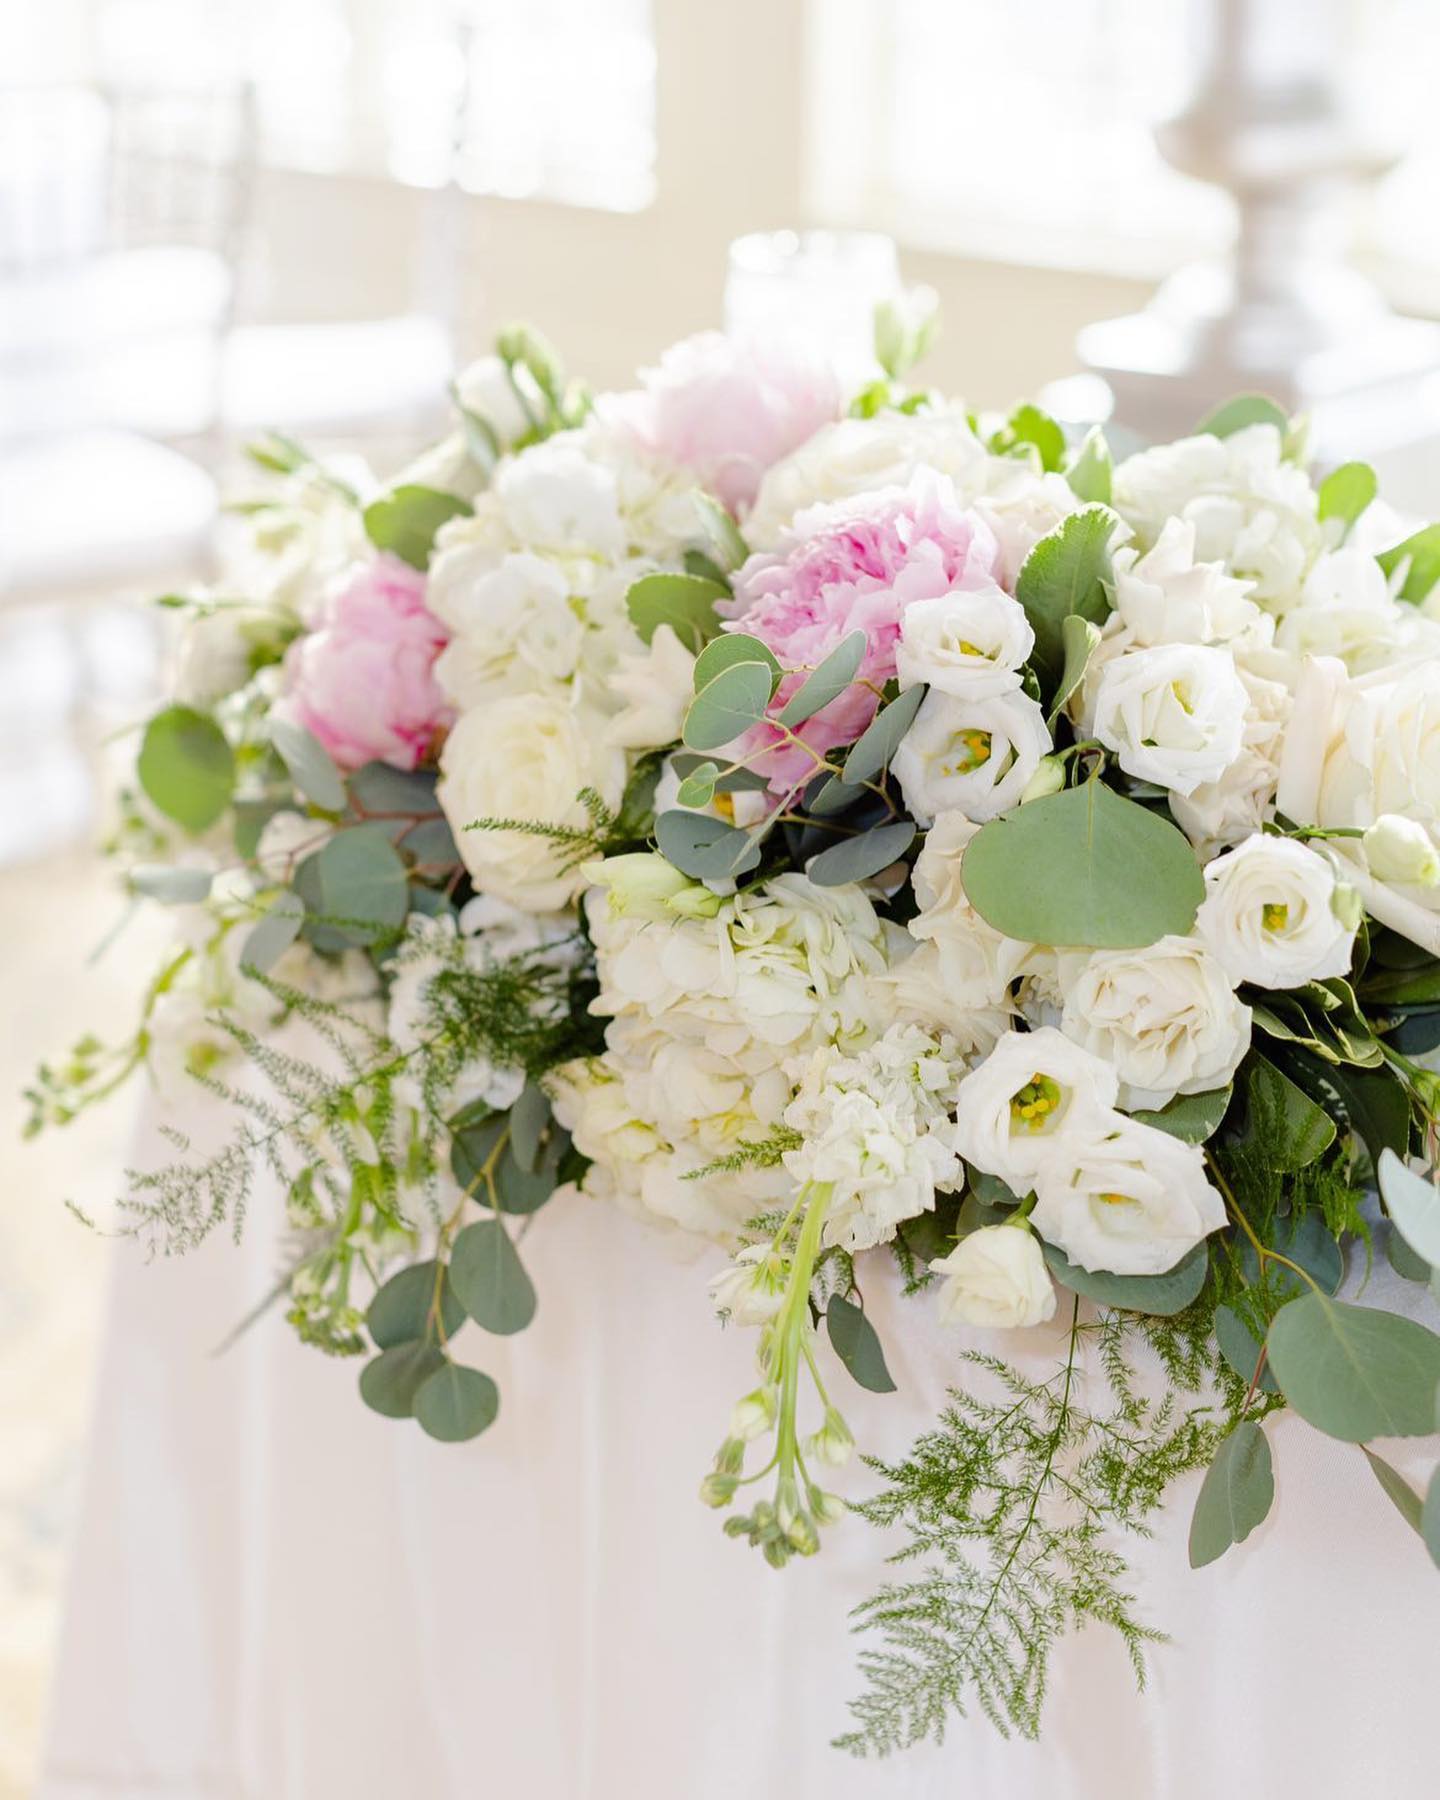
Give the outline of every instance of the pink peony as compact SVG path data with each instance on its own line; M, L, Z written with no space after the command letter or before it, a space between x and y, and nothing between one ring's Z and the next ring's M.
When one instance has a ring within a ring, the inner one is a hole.
M288 693L278 709L313 733L340 766L350 770L374 759L411 771L426 757L438 731L449 719L445 698L432 675L434 661L449 639L445 628L425 606L425 577L400 559L384 554L358 569L327 604L318 629L295 642L285 660Z
M721 608L730 615L728 629L759 637L787 671L770 708L776 714L811 670L855 630L864 630L868 644L854 684L803 725L798 735L818 753L858 738L878 708L878 690L896 675L896 652L902 617L910 603L959 590L993 586L999 550L994 534L980 517L962 507L951 479L922 468L907 485L807 509L794 519L780 553L753 555L738 573L734 599ZM787 791L806 779L813 765L804 750L790 744L750 763L769 777L774 791ZM768 742L781 746L784 734L772 726L758 726L741 740L741 754L750 754Z
M646 451L687 469L733 512L751 504L766 470L842 414L843 396L832 364L807 345L793 341L740 342L712 330L681 341L665 352L658 368L642 371L643 389L603 401L602 414L631 433Z

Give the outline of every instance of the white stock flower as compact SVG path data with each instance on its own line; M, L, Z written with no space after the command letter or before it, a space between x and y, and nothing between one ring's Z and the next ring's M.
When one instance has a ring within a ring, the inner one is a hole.
M946 1277L938 1298L939 1315L943 1323L998 1328L1022 1328L1045 1322L1055 1314L1057 1301L1039 1241L1029 1229L1007 1223L978 1229L965 1236L947 1256L930 1261L930 1270Z
M1210 862L1205 871L1206 896L1197 913L1196 928L1232 980L1278 990L1345 974L1349 969L1356 926L1342 921L1336 910L1336 873L1331 860L1301 842L1258 833L1234 849Z
M498 468L491 490L517 543L538 549L556 551L582 551L618 558L625 548L617 475L588 454L577 433L561 433L506 460Z
M712 1304L717 1314L740 1327L759 1327L769 1322L779 1310L784 1298L789 1272L784 1260L767 1243L743 1246L727 1265L708 1284Z
M1146 947L1063 954L1060 963L1063 1006L1061 1026L1066 1036L1102 1060L1121 1084L1121 1103L1128 1108L1159 1108L1177 1095L1208 1091L1228 1084L1250 1044L1251 1011L1236 998L1225 970L1203 943L1193 937L1167 936Z
M1274 624L1249 598L1250 584L1227 574L1221 564L1195 561L1195 524L1173 517L1165 522L1157 542L1143 554L1132 546L1114 552L1115 610L1138 646L1153 646L1179 642L1204 645L1227 643L1245 634L1268 642Z
M1053 1161L1036 1181L1037 1203L1030 1217L1035 1228L1081 1269L1148 1276L1169 1271L1198 1241L1227 1222L1223 1202L1206 1177L1203 1150L1154 1127L1115 1114L1068 1145L1066 1157Z
M1095 691L1093 733L1116 754L1124 771L1187 795L1203 783L1217 781L1241 753L1246 720L1247 695L1228 650L1177 644L1127 652L1105 666Z
M974 700L1009 692L1021 686L1020 670L1034 647L1034 632L1020 604L997 585L971 590L960 588L939 596L910 603L901 616L901 634L896 650L897 675L902 689L921 683L957 697Z
M1440 886L1440 853L1426 828L1417 821L1397 814L1383 814L1364 831L1363 850L1369 871L1377 880L1428 887Z
M487 699L529 689L559 688L575 672L586 627L571 604L565 576L554 563L528 553L509 553L497 563L488 547L459 542L436 556L427 589L427 605L452 630L452 639L435 664L436 677L447 696L457 708L468 709Z
M976 822L992 819L1019 802L1019 797L1052 744L1041 707L1019 689L982 700L963 700L942 692L928 693L891 763L908 810L920 825L927 827L940 812L957 810Z
M1216 781L1201 783L1186 796L1172 790L1168 799L1171 812L1204 861L1228 845L1243 841L1273 816L1282 745L1292 702L1288 687L1237 665L1237 670L1248 700L1241 752Z
M532 821L538 825L586 829L591 819L579 795L590 787L611 808L619 805L626 777L624 752L605 744L600 721L563 700L540 694L517 694L465 712L450 733L442 753L437 799L452 827L460 853L478 889L528 911L555 912L575 898L585 883L577 868L568 865L567 846L541 834L517 830L467 829L476 820L499 818Z
M1065 1161L1073 1135L1087 1132L1095 1116L1107 1114L1118 1097L1118 1079L1113 1068L1052 1027L1006 1033L985 1061L961 1081L956 1098L955 1148L967 1162L1003 1180L1020 1195L1029 1191L1038 1173L1052 1157Z
M657 625L649 645L632 652L622 652L608 682L611 694L623 702L623 708L607 725L608 741L628 749L659 748L678 741L685 713L694 693L693 673L695 657L680 641L670 624Z
M936 1189L954 1186L961 1169L950 1143L950 1109L961 1064L954 1045L910 1023L892 1026L880 1039L851 1058L831 1048L817 1051L806 1066L796 1097L785 1110L785 1122L803 1135L802 1145L783 1154L784 1165L796 1183L830 1186L822 1242L854 1252L892 1239L899 1222L934 1208Z

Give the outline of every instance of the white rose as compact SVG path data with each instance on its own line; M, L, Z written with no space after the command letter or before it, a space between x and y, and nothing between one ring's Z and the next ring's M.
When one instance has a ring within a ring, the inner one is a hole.
M503 359L493 353L470 363L457 377L455 386L459 403L465 410L481 417L491 429L502 449L529 433L543 414L538 394L531 397L535 408L534 417L521 399L522 385L528 383L528 376L518 371L513 378Z
M1235 996L1225 970L1202 943L1190 937L1167 936L1144 948L1061 955L1060 974L1064 998L1061 1025L1065 1034L1105 1063L1121 1083L1121 1103L1129 1109L1161 1107L1176 1095L1208 1091L1228 1084L1250 1044L1251 1012Z
M947 594L911 603L901 615L901 637L896 650L897 672L902 689L924 682L934 689L965 699L982 699L1020 687L1020 669L1034 649L1034 632L1019 602L994 585L976 590L957 589Z
M1003 1180L1017 1193L1029 1192L1040 1169L1053 1157L1065 1158L1072 1134L1089 1130L1095 1117L1110 1112L1119 1094L1115 1070L1051 1027L1006 1034L983 1063L960 1082L956 1098L955 1148L966 1161Z
M1180 644L1126 652L1105 667L1095 693L1094 734L1117 755L1123 770L1187 795L1203 783L1216 781L1241 753L1246 721L1247 695L1228 650Z
M1179 642L1206 645L1230 642L1243 634L1269 641L1274 624L1249 598L1250 584L1228 575L1220 564L1195 561L1195 524L1174 518L1167 520L1154 546L1143 555L1130 546L1114 552L1115 610L1138 646L1153 646Z
M1337 882L1333 865L1326 857L1296 840L1257 834L1205 868L1206 897L1197 914L1196 927L1232 980L1280 990L1347 973L1350 965L1356 926L1344 923L1335 908Z
M1035 1228L1081 1269L1151 1276L1169 1271L1198 1241L1227 1222L1223 1202L1206 1178L1203 1150L1158 1129L1116 1114L1091 1134L1069 1144L1067 1157L1053 1161L1036 1181L1037 1203L1031 1216Z
M943 692L928 693L891 763L910 814L925 827L942 811L956 810L977 821L988 821L1014 806L1052 743L1041 707L1024 692L1017 690L982 700L963 700Z
M435 664L436 679L455 707L466 710L493 696L560 685L575 673L585 628L571 604L567 581L554 563L527 553L509 553L496 565L492 551L480 545L458 543L437 556L429 579L426 604L455 634Z
M491 489L501 508L507 526L518 543L538 549L584 551L618 558L626 549L616 473L588 456L571 434L564 433L526 449L501 464Z
M1039 1242L1027 1227L1005 1224L980 1228L964 1237L947 1256L930 1262L930 1270L947 1277L938 1297L941 1322L996 1328L1029 1327L1049 1320L1056 1311L1056 1296Z
M1369 871L1377 880L1428 887L1440 886L1440 853L1426 828L1417 821L1387 812L1364 831L1363 847Z
M633 653L622 653L609 681L609 690L625 705L606 729L609 742L631 749L659 748L679 740L684 714L694 694L693 672L695 659L668 624L657 625L649 645Z
M605 744L600 722L582 710L545 694L512 695L464 713L451 731L442 753L437 798L451 825L460 853L478 889L532 912L555 912L576 898L585 881L567 855L567 846L543 835L512 830L466 829L473 821L490 818L526 820L543 825L586 828L592 821L579 797L582 789L594 788L608 807L618 807L627 775L624 753Z
M1291 709L1291 695L1286 685L1237 666L1248 701L1241 752L1216 781L1200 783L1188 796L1172 791L1169 798L1170 811L1204 861L1221 849L1246 839L1274 814L1282 744Z

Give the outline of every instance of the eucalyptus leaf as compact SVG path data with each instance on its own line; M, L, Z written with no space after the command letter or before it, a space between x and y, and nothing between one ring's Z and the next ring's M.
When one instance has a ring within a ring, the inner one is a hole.
M676 796L679 805L688 808L699 808L708 805L714 795L716 782L720 772L717 763L708 760L702 763L681 781Z
M1228 1086L1192 1095L1179 1095L1161 1109L1136 1111L1132 1116L1138 1121L1164 1131L1188 1143L1197 1144L1205 1142L1218 1128L1230 1104L1234 1088Z
M519 1167L527 1173L534 1173L544 1133L550 1118L550 1102L542 1089L532 1081L523 1090L510 1111L510 1144Z
M1257 1422L1246 1420L1238 1423L1222 1442L1199 1490L1189 1536L1189 1561L1192 1569L1199 1569L1218 1559L1230 1547L1244 1541L1269 1513L1274 1497L1273 1467L1267 1439Z
M693 686L696 694L723 669L740 662L759 662L767 665L771 671L772 693L782 676L781 666L767 646L759 639L744 633L722 632L707 643L696 659L693 671Z
M382 1350L418 1340L437 1341L437 1318L446 1340L463 1326L466 1316L446 1276L433 1258L401 1269L377 1290L367 1311L366 1324L373 1341Z
M377 549L392 553L419 571L427 569L438 530L451 518L473 512L470 503L455 495L424 486L405 484L380 497L364 509L363 518L366 534Z
M1407 566L1398 595L1399 599L1417 605L1424 601L1440 579L1440 524L1433 524L1423 528L1391 548L1380 553L1377 559L1387 578L1393 576L1403 563Z
M1436 1273L1432 1265L1414 1251L1392 1222L1387 1222L1385 1245L1387 1260L1392 1268L1405 1280L1428 1284Z
M1111 610L1109 586L1112 576L1111 545L1119 523L1117 515L1104 505L1089 505L1067 516L1058 527L1039 540L1030 551L1020 569L1015 592L1035 632L1034 664L1046 686L1052 687L1060 677L1065 651L1062 625L1065 618L1075 614L1100 626Z
M1205 890L1202 875L1190 844L1170 822L1119 796L1097 779L1083 786L1036 800L984 825L965 850L965 888L974 909L999 932L1026 942L1097 948L1142 947L1170 933L1188 933Z
M727 825L722 821L705 814L676 809L658 815L655 822L656 841L661 854L677 869L697 880L706 881L724 879L745 873L757 866L761 855L760 842L752 841L750 833Z
M1418 1534L1423 1535L1422 1521L1423 1503L1422 1498L1393 1466L1363 1444L1362 1449L1378 1483L1406 1522Z
M240 960L242 969L265 975L296 939L304 922L305 908L302 897L287 889L277 896L266 912L249 932L242 947Z
M697 653L719 630L720 622L715 610L716 601L729 596L728 588L706 577L687 574L650 574L631 584L626 596L627 612L638 634L648 645L660 623L668 624L684 646Z
M428 1435L441 1442L467 1441L479 1435L494 1422L499 1410L499 1392L493 1379L482 1372L447 1362L424 1382L414 1396L413 1410L416 1420Z
M781 725L794 726L810 718L847 691L854 679L865 654L868 641L866 632L857 630L848 635L808 676L787 701L777 717Z
M354 944L372 944L403 929L408 909L408 881L403 863L382 827L372 823L341 830L320 849L314 860L320 922Z
M290 720L272 717L268 726L270 740L299 791L318 807L327 812L340 812L346 805L345 786L336 764L315 736L305 728Z
M1318 492L1318 517L1322 522L1333 517L1342 520L1347 532L1375 499L1378 491L1378 480L1374 470L1369 464L1353 461L1340 465L1321 482Z
M913 722L927 691L923 683L904 690L898 697L881 708L847 754L843 767L844 782L857 785L874 779L890 762Z
M389 1418L407 1418L413 1415L417 1391L432 1375L445 1366L444 1354L433 1343L417 1340L400 1343L386 1349L366 1364L360 1373L359 1384L362 1399L369 1408Z
M175 905L200 903L208 897L213 881L212 870L156 865L140 865L128 872L128 885L132 892L163 903Z
M807 877L815 886L832 887L865 880L887 868L905 853L917 833L913 821L901 820L843 840L813 857L806 866Z
M1061 620L1062 666L1052 698L1048 721L1052 727L1066 704L1083 680L1091 658L1101 639L1101 630L1091 620L1073 612Z
M1268 1247L1299 1267L1328 1295L1337 1292L1345 1272L1342 1248L1326 1226L1319 1210L1308 1210L1277 1219L1272 1226ZM1267 1259L1266 1284L1273 1295L1283 1296L1300 1290L1304 1280L1283 1264ZM1239 1248L1240 1264L1245 1280L1252 1285L1261 1282L1260 1259L1248 1238Z
M1420 1528L1422 1537L1433 1561L1440 1568L1440 1466L1431 1475L1422 1511Z
M193 834L203 833L221 817L232 798L236 773L234 753L222 730L209 715L187 706L172 705L151 718L145 730L137 760L137 776L146 795L161 813Z
M527 1215L536 1211L550 1199L559 1184L559 1167L570 1145L569 1135L557 1128L550 1131L531 1168L525 1168L518 1158L512 1136L499 1157L495 1171L495 1196L502 1210L510 1215Z
M1261 1358L1263 1344L1242 1316L1231 1306L1223 1304L1216 1308L1213 1325L1217 1345L1223 1357L1239 1378L1248 1385L1253 1381L1257 1388L1268 1393L1278 1392L1278 1385L1266 1359L1262 1365Z
M771 698L772 687L770 667L760 662L738 662L724 667L695 695L686 714L682 735L686 746L695 751L711 751L727 745L763 720Z
M1270 424L1276 426L1283 436L1289 433L1290 417L1276 401L1261 394L1245 394L1230 399L1204 418L1195 428L1195 435L1210 435L1223 439L1255 424Z
M749 551L744 539L731 515L707 494L697 491L691 498L700 514L710 549L722 570L731 572L740 567L748 557Z
M1293 1408L1314 1427L1341 1440L1360 1442L1378 1436L1423 1436L1436 1430L1436 1394L1440 1384L1440 1336L1408 1318L1310 1293L1283 1306L1271 1324L1267 1341L1270 1359L1281 1390Z
M1414 1253L1435 1269L1440 1269L1440 1191L1431 1179L1412 1170L1389 1148L1381 1152L1377 1168L1380 1192L1393 1224Z
M370 761L348 776L348 787L351 800L364 812L422 815L439 812L436 795L436 777L433 772L420 770L406 771L378 761ZM307 786L306 790L319 805L324 803ZM309 738L316 749L321 749L315 739ZM327 805L325 810L338 810Z
M861 1307L836 1291L831 1293L826 1308L826 1325L832 1347L857 1384L871 1392L884 1393L895 1391L895 1384L888 1370L879 1338Z
M1061 1285L1101 1305L1159 1316L1170 1316L1182 1311L1197 1298L1204 1284L1208 1268L1208 1246L1203 1241L1192 1248L1172 1269L1155 1276L1121 1275L1105 1271L1090 1271L1073 1264L1058 1246L1046 1242L1042 1247L1046 1262Z
M536 1311L536 1293L506 1227L499 1217L477 1220L460 1231L451 1248L450 1279L459 1302L469 1317L486 1330L499 1335L511 1335L529 1325Z
M1081 501L1109 505L1112 498L1113 463L1108 442L1101 427L1096 426L1089 431L1065 474L1066 481Z

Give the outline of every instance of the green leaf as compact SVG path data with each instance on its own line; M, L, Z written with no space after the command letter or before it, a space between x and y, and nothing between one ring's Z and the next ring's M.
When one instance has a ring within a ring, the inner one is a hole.
M422 816L440 811L436 797L436 776L432 771L405 771L378 761L370 761L348 776L349 797L357 808L369 813L396 813ZM315 792L308 779L303 785L310 798L328 810L340 810ZM334 771L334 765L312 737L311 742Z
M1208 1245L1203 1242L1194 1246L1172 1269L1155 1276L1121 1275L1105 1271L1089 1271L1074 1265L1057 1245L1046 1243L1042 1246L1046 1262L1061 1285L1101 1305L1158 1316L1170 1316L1182 1311L1195 1300L1204 1284L1208 1267Z
M290 720L272 717L268 727L269 738L299 791L325 812L340 812L345 808L346 796L343 780L332 758L311 732ZM376 810L393 810L387 807Z
M1260 1425L1248 1420L1240 1422L1223 1440L1200 1488L1189 1533L1189 1563L1194 1570L1217 1560L1229 1547L1244 1541L1269 1513L1275 1494L1270 1448Z
M1066 481L1081 501L1107 505L1111 503L1113 465L1109 445L1101 428L1097 425L1089 431L1066 472Z
M520 1170L534 1174L542 1141L551 1113L550 1102L542 1089L531 1081L524 1089L510 1110L510 1145Z
M235 787L235 757L224 734L211 716L186 706L173 705L156 714L147 724L137 762L137 774L144 792L160 812L194 834L202 833L217 821L228 807Z
M719 632L720 622L715 610L715 601L728 597L729 589L705 577L687 574L652 574L639 578L628 590L626 600L628 614L640 637L648 644L661 623L670 625L681 643L696 653Z
M782 675L781 666L766 645L759 639L744 633L722 631L701 649L693 670L693 687L697 694L719 673L733 664L745 662L766 664L771 672L772 694Z
M1414 1251L1393 1223L1389 1223L1385 1236L1386 1257L1391 1267L1406 1281L1429 1284L1436 1272L1430 1263Z
M1343 1063L1324 1068L1324 1080L1337 1090L1348 1119L1377 1163L1386 1147L1403 1156L1408 1150L1411 1118L1411 1103L1405 1084L1387 1068L1376 1070L1355 1067Z
M1440 1567L1440 1466L1431 1476L1421 1515L1421 1534L1433 1561Z
M710 551L721 569L728 573L740 567L749 555L748 547L731 515L710 496L697 491L693 496L693 501L701 517Z
M473 510L470 504L457 496L427 487L407 484L397 487L364 508L363 519L367 535L378 550L390 552L422 572L428 567L436 535L441 527L453 517L470 514Z
M713 798L716 780L719 774L719 767L712 761L706 761L680 783L676 796L679 806L690 808L701 808L707 806Z
M1267 1246L1306 1272L1328 1295L1338 1291L1344 1272L1344 1258L1340 1245L1326 1227L1322 1214L1316 1209L1293 1214L1275 1221ZM1267 1279L1273 1294L1283 1295L1296 1291L1303 1285L1302 1278L1281 1264L1270 1261L1267 1265ZM1260 1259L1248 1239L1240 1247L1240 1264L1245 1280L1252 1285L1260 1282Z
M157 865L139 865L129 872L127 879L130 891L165 904L194 904L206 900L212 886L213 874L210 870Z
M881 872L903 855L917 834L913 821L901 820L841 841L814 856L806 866L807 877L815 886L828 887L862 881Z
M1026 403L1013 411L1002 428L991 439L990 448L1001 455L1024 445L1032 446L1038 453L1043 469L1048 472L1060 471L1065 458L1066 444L1063 430L1054 418L1032 404Z
M1436 1429L1436 1393L1440 1383L1440 1336L1399 1315L1334 1300L1312 1292L1282 1307L1272 1322L1267 1339L1270 1359L1282 1392L1296 1411L1317 1429L1342 1440L1360 1442L1374 1437L1427 1435Z
M419 1340L437 1342L431 1312L436 1299L437 1263L432 1259L403 1268L380 1287L372 1299L366 1317L367 1328L376 1345L383 1350ZM454 1335L463 1324L466 1316L445 1275L440 1275L439 1320L446 1338Z
M1416 605L1424 601L1440 579L1440 524L1433 524L1423 528L1393 547L1380 553L1377 559L1387 577L1392 577L1403 561L1409 563L1397 598Z
M691 702L685 718L682 736L686 745L694 751L711 751L726 745L763 720L771 697L771 672L766 664L754 662L731 663L713 677Z
M1289 433L1290 417L1277 402L1264 395L1247 394L1235 397L1224 403L1200 422L1195 429L1195 435L1212 435L1218 438L1224 438L1255 424L1271 424L1277 427L1283 436Z
M1233 1087L1226 1087L1196 1094L1178 1096L1161 1109L1136 1111L1132 1116L1138 1121L1165 1131L1187 1143L1198 1144L1205 1142L1216 1130L1224 1117L1232 1097Z
M559 1182L559 1166L570 1144L569 1135L557 1129L550 1133L532 1168L523 1167L516 1153L513 1134L499 1157L495 1172L495 1193L501 1209L509 1215L527 1215L536 1211L551 1198Z
M661 854L680 871L700 881L720 880L745 873L757 866L761 856L760 843L752 840L749 832L732 827L709 815L672 809L657 816L655 823L656 842Z
M1423 1535L1422 1517L1424 1504L1421 1497L1392 1465L1369 1449L1365 1444L1362 1449L1379 1485L1405 1520L1417 1534Z
M1175 826L1134 802L1123 799L1097 779L1084 786L1035 800L983 826L965 850L965 889L972 904L987 922L1004 934L1027 942L1097 948L1146 946L1164 935L1188 933L1204 892L1203 878L1191 846Z
M1247 1124L1247 1137L1259 1136L1264 1121L1263 1143L1265 1157L1272 1167L1285 1172L1295 1172L1311 1163L1334 1142L1337 1127L1327 1112L1289 1077L1255 1050L1251 1052L1245 1063Z
M1411 1249L1434 1269L1440 1269L1440 1193L1432 1181L1409 1168L1390 1148L1381 1152L1377 1167L1379 1188L1392 1222Z
M866 633L858 630L848 635L815 669L787 701L777 718L781 725L794 726L810 718L845 692L853 681L864 656L868 641Z
M1217 1344L1226 1362L1247 1385L1254 1381L1257 1388L1268 1393L1278 1392L1278 1386L1267 1361L1261 1366L1262 1340L1256 1336L1248 1323L1230 1305L1220 1305L1215 1310L1213 1327ZM1260 1375L1256 1381L1257 1367Z
M1420 968L1387 970L1367 976L1362 985L1364 999L1372 1005L1378 1003L1390 1006L1421 1006L1440 1002L1440 962L1430 961Z
M1020 569L1015 595L1024 608L1035 633L1034 664L1047 689L1059 680L1064 661L1063 619L1075 614L1100 626L1110 612L1111 540L1120 520L1105 506L1091 504L1072 514L1034 545Z
M845 783L857 785L874 779L889 763L912 724L927 690L922 683L908 689L878 711L870 724L851 748L842 766Z
M1375 499L1378 491L1378 480L1373 468L1364 463L1351 461L1339 466L1324 479L1318 490L1318 516L1321 521L1334 517L1342 520L1347 532Z
M1101 629L1090 620L1076 613L1065 615L1061 622L1062 666L1052 699L1048 720L1052 728L1068 700L1080 685L1095 649L1101 641Z
M482 1372L447 1362L426 1380L415 1395L413 1409L416 1420L430 1437L443 1442L465 1441L478 1436L494 1422L499 1410L499 1392L493 1379Z
M408 912L408 881L403 863L381 825L367 824L337 832L302 869L313 863L315 908L320 923L350 943L368 945L400 932ZM308 907L311 896L304 894Z
M467 1315L486 1330L503 1336L515 1333L529 1325L536 1311L536 1293L503 1222L497 1218L478 1220L460 1231L451 1247L450 1280Z
M298 894L287 890L278 895L267 911L246 936L240 959L242 969L261 974L267 973L296 939L306 916L304 902Z
M410 1341L387 1348L365 1365L360 1374L359 1383L362 1400L373 1410L389 1418L407 1418L413 1415L417 1390L446 1363L442 1352L432 1344L422 1341Z
M871 1392L884 1393L895 1391L895 1384L888 1370L879 1338L861 1307L835 1291L830 1294L826 1309L826 1324L832 1347L857 1384Z

